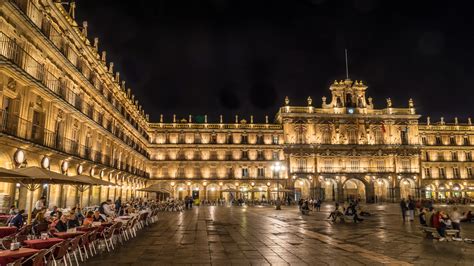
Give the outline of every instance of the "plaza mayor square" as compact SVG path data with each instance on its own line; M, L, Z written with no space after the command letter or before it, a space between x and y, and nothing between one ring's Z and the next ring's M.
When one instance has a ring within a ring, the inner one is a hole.
M472 121L474 96L474 20L471 1L283 0L118 1L106 0L0 0L0 266L152 265L474 265L474 126Z

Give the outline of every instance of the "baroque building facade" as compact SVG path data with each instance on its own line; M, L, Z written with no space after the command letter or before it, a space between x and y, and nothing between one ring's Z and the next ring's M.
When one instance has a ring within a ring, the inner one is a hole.
M161 116L157 122L150 122L148 117L111 62L107 63L105 50L99 53L99 39L89 40L87 21L79 25L75 20L75 5L72 1L68 6L53 0L11 0L0 2L0 167L9 169L37 166L70 176L85 174L112 182L115 186L92 187L82 199L82 205L96 204L108 198L128 198L146 195L137 190L156 183L161 197L183 198L187 195L210 200L221 198L271 199L311 197L339 201L356 198L367 201L395 201L409 196L423 198L472 197L474 190L472 172L473 128L470 119L464 125L455 119L454 123L421 121L411 98L403 108L395 108L389 98L384 108L377 108L366 94L367 87L362 81L340 80L330 85L330 98L323 97L320 105L308 97L306 106L293 106L287 97L273 119L266 117L265 123L254 123L252 116L243 119L236 116L232 123L225 122L221 115L217 122L209 122L207 116L179 118L175 116L168 122ZM46 195L51 205L72 206L80 200L77 189L67 185L44 185L34 196ZM0 198L4 207L13 203L27 208L26 196L29 192L20 185L0 182Z

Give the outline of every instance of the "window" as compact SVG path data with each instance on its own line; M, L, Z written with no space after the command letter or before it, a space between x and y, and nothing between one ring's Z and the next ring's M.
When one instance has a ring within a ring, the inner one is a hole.
M257 172L258 177L265 177L265 169L263 168L259 168L258 167Z
M425 153L425 155L426 161L430 161L430 154L427 150Z
M442 152L438 152L438 161L444 161L444 153Z
M257 153L257 160L264 160L264 155L262 150L258 150Z
M264 140L262 135L258 135L260 136L257 136L257 144L264 144Z
M459 168L455 167L454 169L453 167L453 178L459 178L460 176L459 172Z
M349 144L357 144L357 131L354 129L352 129L348 131L348 138Z
M248 160L248 151L242 151L242 160Z
M401 144L406 145L408 144L408 128L404 127L406 128L403 128L400 132Z
M273 160L279 160L279 158L278 151L273 151L273 152L272 156Z
M332 160L325 160L324 163L324 171L328 171L328 172L332 170L333 166L333 164Z
M383 171L385 168L385 162L383 160L380 160L376 161L377 172L378 171Z
M426 177L430 178L431 176L431 168L424 168L425 174Z
M470 141L468 136L464 136L463 144L466 145L470 145Z
M466 161L472 161L472 155L470 151L466 151L465 154Z
M306 170L306 163L307 163L306 159L297 159L297 165L299 170L304 171Z
M248 142L248 136L247 135L243 135L242 138L242 144L247 144Z
M350 165L351 172L352 171L358 171L360 166L360 161L358 160L351 160Z
M328 129L324 129L326 130L323 130L322 135L322 143L325 144L331 144L331 134L329 130Z
M227 137L227 144L232 144L233 142L233 136L230 134L228 134Z
M446 178L445 168L441 167L439 167L439 177L442 178Z
M467 167L466 169L467 173L467 177L470 178L472 177L472 168L471 167Z
M279 136L277 135L273 135L273 144L279 144Z
M375 144L383 144L383 137L382 130L378 128L377 128L374 133L374 138Z
M422 136L421 138L422 142L423 145L427 145L427 140L426 136Z
M440 136L436 136L435 141L436 141L436 145L442 145L442 140Z
M401 163L402 168L402 172L409 172L410 170L410 160L402 160Z
M452 161L458 161L458 158L457 153L458 152L455 151L451 152L451 155Z
M248 177L249 175L248 176L249 173L248 168L242 168L242 177Z
M450 136L450 145L456 145L456 143L455 136Z

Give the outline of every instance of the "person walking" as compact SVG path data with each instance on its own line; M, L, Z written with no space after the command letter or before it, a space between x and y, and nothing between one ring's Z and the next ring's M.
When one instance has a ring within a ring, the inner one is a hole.
M408 208L407 209L407 204L404 198L403 197L400 203L400 206L402 214L403 222L407 221L406 220L406 212Z
M460 226L461 219L463 218L459 211L458 211L457 207L454 207L450 217L451 217L452 224L452 228L459 231L456 234L456 240L459 240L460 236L461 227Z
M321 206L321 199L317 199L316 204L316 209L319 213Z

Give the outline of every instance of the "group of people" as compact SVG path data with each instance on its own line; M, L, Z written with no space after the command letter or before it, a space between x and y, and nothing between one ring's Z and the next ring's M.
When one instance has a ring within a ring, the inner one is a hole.
M321 199L315 199L311 198L309 199L305 199L301 198L298 202L299 210L305 213L306 213L310 210L319 212L321 207L322 201Z
M441 238L438 240L442 241L446 240L446 230L451 229L458 230L454 239L455 240L461 240L460 236L461 228L461 222L471 222L473 219L472 211L468 211L461 213L457 207L453 207L451 213L444 210L436 210L434 207L434 200L423 200L415 201L410 195L408 200L402 199L400 202L400 206L404 223L407 219L414 222L415 213L418 209L418 215L419 223L423 226L435 228Z
M344 217L351 217L355 224L356 223L361 222L365 219L359 217L362 216L370 216L370 213L363 211L361 206L359 205L359 201L357 200L350 200L348 205L347 208L343 205L345 204L340 205L340 204L336 202L335 204L335 208L330 214L327 218L328 220L329 218L332 222L336 222L338 218L342 221L345 221Z
M154 202L149 202L145 199L138 198L136 199L131 199L126 202L122 202L120 197L114 202L109 199L103 202L98 206L94 207L90 207L84 210L78 206L73 207L69 209L59 209L56 205L48 210L45 197L41 197L35 204L32 214L32 229L39 228L54 229L59 232L64 232L69 229L81 226L91 226L95 223L100 223L105 222L119 216L130 215L137 215L146 212L151 212ZM12 205L9 211L11 218L7 220L7 224L20 228L24 225L26 218L24 209L18 210Z

